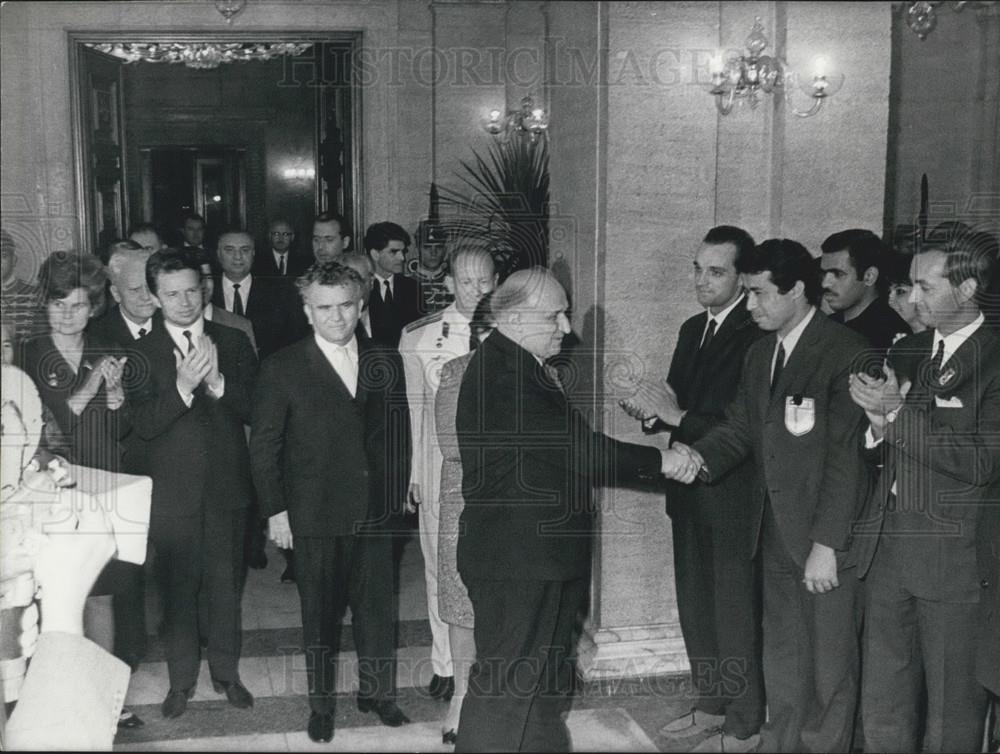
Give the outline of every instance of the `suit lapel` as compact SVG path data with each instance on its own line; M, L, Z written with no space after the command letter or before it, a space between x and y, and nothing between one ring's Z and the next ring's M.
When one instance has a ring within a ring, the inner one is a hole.
M803 375L814 366L810 361L809 355L820 338L822 331L827 323L821 319L827 316L817 308L812 315L812 319L802 333L791 354L786 356L785 365L770 397L769 406L783 406L785 396L789 391L789 387L798 383ZM776 341L772 341L772 348L768 353L767 367L768 387L770 382L770 360L773 356Z
M306 347L307 358L310 363L309 367L315 374L319 375L322 380L327 383L327 387L335 392L344 400L350 401L354 400L345 384L318 346L314 337L309 337ZM360 380L360 367L359 369L359 384Z

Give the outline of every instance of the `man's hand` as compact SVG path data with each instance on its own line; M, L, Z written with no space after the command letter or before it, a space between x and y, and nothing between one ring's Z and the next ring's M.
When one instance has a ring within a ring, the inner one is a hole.
M202 381L208 376L212 366L206 353L198 347L194 347L183 357L175 350L176 372L176 383L178 391L183 395L191 395Z
M806 562L803 581L808 591L814 594L821 594L831 591L839 586L839 581L837 575L837 566L835 552L833 548L814 542Z
M908 381L901 387L893 370L886 361L883 367L885 377L874 377L860 372L849 376L849 391L853 401L864 410L871 424L874 436L879 439L883 436L887 413L897 410L901 406L910 386Z
M213 393L218 393L221 385L221 373L219 372L218 355L217 347L207 334L204 334L199 338L198 349L205 353L209 363L209 371L205 378L205 384Z
M407 513L415 513L417 509L422 503L421 493L419 484L411 483L409 486L405 508Z
M280 549L293 549L293 540L287 510L270 517L268 521L268 536Z
M668 383L657 380L644 380L638 384L635 394L630 397L619 402L623 409L632 417L644 421L657 417L667 424L673 426L678 426L684 414L679 407L677 397L675 392Z
M703 464L703 460L697 452L682 443L675 443L670 450L662 451L662 473L667 477L686 484L693 482Z

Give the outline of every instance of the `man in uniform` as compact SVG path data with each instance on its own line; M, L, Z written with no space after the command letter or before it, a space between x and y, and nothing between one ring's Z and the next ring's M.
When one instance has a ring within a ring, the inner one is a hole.
M486 250L460 250L452 260L446 283L456 299L444 309L407 325L401 337L399 350L403 357L412 431L412 457L409 497L413 505L419 506L420 542L424 560L428 610L432 634L432 662L434 673L429 690L432 697L449 700L454 690L454 682L447 624L439 617L437 596L439 509L439 498L442 456L438 443L435 421L434 404L441 368L446 362L469 352L471 335L470 321L480 300L495 287L497 279L492 258Z

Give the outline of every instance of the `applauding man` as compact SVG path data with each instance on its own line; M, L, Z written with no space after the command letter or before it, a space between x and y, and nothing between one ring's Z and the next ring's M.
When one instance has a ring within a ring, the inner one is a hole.
M155 548L165 605L164 640L171 688L161 708L167 718L181 716L194 690L200 666L200 634L207 640L209 667L215 690L226 695L233 707L248 708L254 700L239 680L238 665L240 649L240 595L245 507L253 492L243 425L248 416L257 360L244 333L204 320L199 256L191 251L165 251L153 253L145 267L148 286L164 315L149 334L134 344L147 369L130 393L135 433L149 443L148 472L154 481L149 537Z

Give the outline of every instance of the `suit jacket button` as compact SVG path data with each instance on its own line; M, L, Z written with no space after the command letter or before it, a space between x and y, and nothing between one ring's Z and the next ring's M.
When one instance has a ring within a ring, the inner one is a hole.
M988 578L985 578L981 580L980 585L982 588L988 588L992 585L991 584Z

